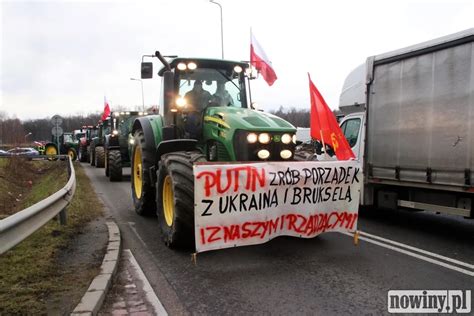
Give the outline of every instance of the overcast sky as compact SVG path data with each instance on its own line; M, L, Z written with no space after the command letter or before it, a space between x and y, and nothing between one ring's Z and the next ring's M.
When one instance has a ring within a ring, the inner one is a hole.
M165 54L174 54L185 57L200 57L221 58L219 7L205 0L104 1L1 1L1 53L0 110L22 119L50 117L55 114L64 115L102 111L105 95L113 108L118 105L134 108L141 103L140 81L130 81L131 77L139 78L141 56L158 50ZM287 107L309 108L308 72L331 108L336 108L344 79L352 69L365 61L366 57L400 48L473 27L474 21L474 1L319 1L297 0L287 1L219 0L223 7L225 59L249 60L250 28L272 62L279 79L269 88L262 78L252 81L252 98L265 110ZM145 105L159 104L160 80L155 78L144 82ZM155 71L161 65L155 61Z

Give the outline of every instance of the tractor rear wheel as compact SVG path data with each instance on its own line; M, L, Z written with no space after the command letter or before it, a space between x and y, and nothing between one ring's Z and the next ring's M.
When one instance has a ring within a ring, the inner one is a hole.
M200 161L206 161L205 156L198 152L176 152L167 154L162 156L159 169L157 173L156 195L157 197L157 215L163 238L166 245L170 247L193 247L195 243L194 228L194 188L193 163Z
M104 149L104 166L105 176L108 177L109 177L109 153L108 151Z
M78 157L80 162L86 162L87 160L87 151L86 147L82 146L80 146L79 149Z
M67 154L73 162L74 161L77 159L77 153L75 149L74 148L70 148L67 150Z
M136 213L141 216L152 215L156 213L155 193L150 176L149 171L152 166L151 162L145 159L145 155L150 154L145 151L145 137L142 130L137 130L134 135L134 144L132 148L131 177L131 185L132 197Z
M122 163L121 154L120 150L110 150L108 154L108 165L109 175L110 181L122 181Z
M51 156L59 154L58 153L56 146L53 144L49 144L45 146L45 155ZM49 158L49 160L55 160L58 158L52 157Z
M105 155L104 148L101 146L99 146L95 148L95 164L96 168L103 168L105 163Z
M95 146L89 146L89 162L91 166L95 166Z

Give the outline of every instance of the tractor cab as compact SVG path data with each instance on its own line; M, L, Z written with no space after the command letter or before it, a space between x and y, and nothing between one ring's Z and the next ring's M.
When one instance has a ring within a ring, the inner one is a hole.
M204 153L209 161L235 161L292 160L294 156L295 142L295 127L289 123L271 114L261 112L252 108L249 87L249 63L224 60L185 58L174 58L169 62L156 51L156 56L165 65L157 74L162 77L163 105L163 123L161 149L158 149L158 154L168 152L171 147L179 146L180 149L197 148ZM152 63L142 63L142 79L150 78L152 74Z

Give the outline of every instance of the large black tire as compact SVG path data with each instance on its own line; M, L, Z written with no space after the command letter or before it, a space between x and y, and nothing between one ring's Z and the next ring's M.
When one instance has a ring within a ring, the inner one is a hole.
M122 163L121 154L120 150L110 150L108 154L108 161L109 177L110 181L122 181Z
M108 151L104 149L104 166L105 176L108 177L109 177L109 153Z
M67 154L73 162L74 161L77 159L77 153L76 149L71 147L67 150Z
M105 163L105 155L104 148L101 146L97 146L95 149L95 164L96 168L103 168Z
M95 166L95 146L89 146L89 161L91 166Z
M82 146L80 146L79 149L78 158L80 162L87 162L87 151L86 147Z
M137 130L134 134L134 144L132 148L131 167L131 183L132 199L134 204L135 212L139 215L144 216L148 216L156 214L155 188L153 188L152 181L150 177L149 171L153 164L151 160L146 158L151 153L147 153L145 149L145 137L142 130Z
M190 247L194 247L195 243L194 228L194 188L193 163L200 161L206 161L205 156L198 152L176 152L163 155L160 162L160 167L157 173L156 195L157 197L157 213L159 224L161 228L163 239L166 245L172 248ZM173 211L165 211L171 207ZM167 201L172 201L172 207Z

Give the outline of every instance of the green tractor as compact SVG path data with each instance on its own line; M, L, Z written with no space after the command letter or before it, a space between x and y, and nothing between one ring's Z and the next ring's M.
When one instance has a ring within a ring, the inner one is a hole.
M216 162L247 161L251 162L274 161L293 161L296 139L294 126L279 117L253 109L251 104L247 73L248 63L223 60L184 58L174 58L169 62L156 51L155 56L165 65L157 74L162 77L163 115L153 115L137 118L132 126L133 140L132 152L131 185L132 197L135 210L140 216L156 212L164 241L170 247L194 246L194 187L193 164L197 162ZM142 79L152 78L153 62L142 62ZM217 97L216 89L223 85L228 92L221 97ZM208 93L198 92L200 83Z
M44 151L46 155L57 155L59 154L64 155L66 154L70 156L73 161L77 159L77 155L79 143L78 137L80 136L79 133L73 133L67 132L69 133L63 133L60 137L52 136L52 141L44 145L45 150ZM57 148L59 143L59 149Z
M112 181L122 181L123 174L122 167L130 167L130 161L131 139L132 141L131 131L132 125L135 119L140 116L147 115L147 112L131 111L111 112L111 128L112 132L108 135L105 136L104 144L105 158L105 175Z
M90 165L99 168L105 168L105 156L104 143L105 137L111 133L111 120L110 116L103 121L98 124L97 129L97 133L92 139L89 146L89 153L88 153L90 161Z

